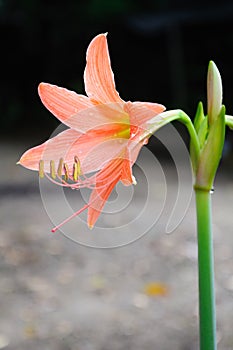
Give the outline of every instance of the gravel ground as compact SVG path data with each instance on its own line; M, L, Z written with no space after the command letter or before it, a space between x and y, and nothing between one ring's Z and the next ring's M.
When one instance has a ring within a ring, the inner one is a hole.
M59 232L55 234L49 233L52 226L50 213L46 212L38 188L38 180L35 174L14 165L26 145L2 144L0 149L3 167L0 182L0 223L0 349L25 350L119 350L123 349L136 350L193 350L198 348L197 257L195 227L195 215L194 198L192 197L183 221L171 234L164 234L164 224L169 205L165 206L165 213L160 221L141 238L130 244L114 249L96 249L72 242ZM215 257L217 318L219 350L233 350L233 231L232 227L233 169L228 163L216 180L216 189L213 195L213 213ZM49 199L54 204L58 222L65 217L61 206L56 206L60 199L59 194L48 187ZM165 173L169 183L168 189L173 204L177 183L172 170L168 166ZM128 209L127 215L140 206L143 199L144 187L140 185L140 171L138 171L138 189L135 195L134 207ZM82 237L92 237L92 244L99 245L98 232L79 231L79 227L75 221L77 239L82 242ZM155 213L159 213L159 204L163 193L163 183L159 175L156 190L158 194L154 204ZM141 226L146 227L152 213L146 212L142 219ZM81 206L81 197L75 191L76 205ZM105 225L117 225L112 215L110 221L105 220ZM184 184L183 192L190 193L189 184ZM91 242L83 238L84 244ZM188 171L186 163L183 171ZM137 230L142 230L137 222ZM122 211L121 220L125 219ZM112 242L110 237L108 244Z

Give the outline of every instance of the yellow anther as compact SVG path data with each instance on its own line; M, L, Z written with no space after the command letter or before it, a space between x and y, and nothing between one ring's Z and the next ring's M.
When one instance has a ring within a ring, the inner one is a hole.
M44 161L42 160L40 160L39 165L39 177L42 178L44 177Z
M50 174L53 179L57 178L56 177L55 164L55 163L52 159L50 162Z
M75 165L76 163L77 165L77 170L78 176L82 174L81 169L81 164L79 159L76 155L74 158Z
M78 164L75 162L73 165L73 180L76 181L78 180L78 174L79 176L78 171Z
M69 169L67 164L65 162L63 168L64 166L64 178L66 182L69 178Z
M62 176L63 166L63 158L60 158L58 167L57 172L58 176L61 177Z

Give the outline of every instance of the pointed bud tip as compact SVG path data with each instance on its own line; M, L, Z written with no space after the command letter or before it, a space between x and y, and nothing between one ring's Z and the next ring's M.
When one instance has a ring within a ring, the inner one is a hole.
M212 59L211 61L210 59L208 68L216 67L216 65Z
M216 119L220 111L222 103L222 82L220 73L215 63L211 60L209 63L208 69L207 80L207 112L210 124Z

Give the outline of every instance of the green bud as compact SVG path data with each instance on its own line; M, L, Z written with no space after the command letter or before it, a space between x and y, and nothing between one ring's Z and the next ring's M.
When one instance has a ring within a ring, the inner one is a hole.
M198 105L194 120L194 126L197 133L199 132L200 128L200 127L202 123L205 118L203 106L202 102L199 102Z
M201 148L202 148L207 136L208 132L208 120L206 116L204 115L204 111L202 102L199 102L194 120L194 126L198 136L200 147Z
M206 121L207 119L204 114L203 106L202 102L199 102L193 124L198 138L199 144L200 149L201 147L201 140L203 140L202 144L203 143L206 137L207 129L207 123ZM193 142L193 140L191 137L190 144L190 154L192 165L195 174L197 168L198 158L198 154L195 149Z
M210 191L213 186L213 183L215 176L222 154L224 144L225 136L225 106L222 106L219 114L218 115L209 126L208 133L207 137L203 146L200 153L198 163L196 174L196 181L195 188L204 189L202 190Z

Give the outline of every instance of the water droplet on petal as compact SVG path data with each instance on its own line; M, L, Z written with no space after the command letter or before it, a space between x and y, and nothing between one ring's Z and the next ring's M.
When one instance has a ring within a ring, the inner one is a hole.
M214 192L214 187L212 187L210 191L210 194L213 194Z

